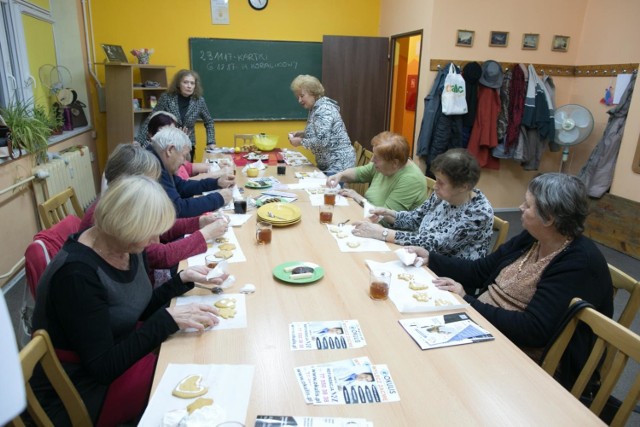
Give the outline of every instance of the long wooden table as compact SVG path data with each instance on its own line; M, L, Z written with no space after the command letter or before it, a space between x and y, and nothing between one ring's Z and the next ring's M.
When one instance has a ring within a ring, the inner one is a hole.
M168 339L161 348L153 389L157 386L168 363L227 364L247 364L256 366L246 422L246 426L253 426L257 415L290 415L352 417L366 418L378 426L475 425L533 425L537 426L602 425L597 418L471 307L465 308L471 318L494 334L494 341L422 351L398 323L400 318L425 316L421 314L405 315L399 313L391 301L373 301L368 296L368 271L364 260L389 261L396 259L394 253L342 253L330 233L318 221L318 207L312 206L306 193L299 191L297 204L302 212L302 222L283 228L274 228L272 244L261 246L255 244L255 219L234 230L248 262L229 264L238 282L227 292L236 292L243 284L252 283L257 287L256 293L246 296L248 328L213 331L200 334L178 334ZM365 355L375 364L387 364L402 400L392 403L319 406L306 405L294 374L295 367L336 361ZM368 344L364 348L330 351L290 351L288 339L288 326L291 322L358 319ZM305 286L286 285L278 282L271 273L275 265L294 260L311 261L322 266L327 273L319 282ZM362 218L362 208L350 201L350 206L335 206L334 223L351 218L351 223ZM294 168L287 167L287 175L279 178L284 182L295 182ZM269 166L266 175L275 175L275 166ZM257 196L260 192L246 189L244 194ZM246 180L239 171L237 176L240 186ZM207 294L206 290L194 289L192 294Z

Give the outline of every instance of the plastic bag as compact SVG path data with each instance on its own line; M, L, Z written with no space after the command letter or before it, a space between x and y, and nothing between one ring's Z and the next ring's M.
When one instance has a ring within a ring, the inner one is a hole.
M464 78L460 74L456 73L456 70L453 64L450 64L449 72L445 79L443 91L441 99L442 109L442 113L445 115L462 115L467 113L466 90Z

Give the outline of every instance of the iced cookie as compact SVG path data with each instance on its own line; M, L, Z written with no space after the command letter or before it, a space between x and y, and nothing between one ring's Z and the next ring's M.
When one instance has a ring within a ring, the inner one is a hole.
M236 302L236 300L232 298L224 298L214 303L214 306L218 308L235 308Z
M336 237L341 239L345 238L349 236L349 234L344 232L340 232L336 234Z
M221 250L213 254L216 258L227 259L232 257L233 256L233 252L229 250Z
M218 248L221 250L226 251L230 251L236 248L235 244L231 243L222 243L224 244L220 244Z
M190 414L199 409L203 407L212 405L213 403L213 399L207 398L199 398L187 406L187 410L189 414Z
M234 318L236 314L236 311L234 307L229 307L225 308L219 308L218 311L218 315L223 318L225 319Z
M199 375L195 374L188 376L179 382L172 392L172 396L173 395L180 398L189 399L197 397L205 394L208 390L208 388L201 385L202 377Z
M358 242L347 242L347 246L349 246L351 248L355 248L360 246L360 243Z
M420 302L427 302L432 299L431 298L426 292L417 292L419 293L415 293L411 296L415 299Z
M413 278L413 275L408 273L400 273L399 272L398 277L399 280L403 280L411 282Z
M429 287L425 284L418 283L411 281L410 280L409 287L410 289L415 290L423 290L428 288Z
M215 241L217 243L227 243L228 241L228 239L223 237L218 237L220 238L216 238Z

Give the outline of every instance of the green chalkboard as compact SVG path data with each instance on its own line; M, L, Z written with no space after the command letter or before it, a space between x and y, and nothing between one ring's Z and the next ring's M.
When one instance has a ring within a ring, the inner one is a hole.
M205 38L189 38L191 67L201 76L205 100L212 115L216 121L247 120L291 120L306 119L308 112L298 104L290 88L291 81L299 74L309 74L321 79L322 65L322 44L318 42L265 41L249 40Z

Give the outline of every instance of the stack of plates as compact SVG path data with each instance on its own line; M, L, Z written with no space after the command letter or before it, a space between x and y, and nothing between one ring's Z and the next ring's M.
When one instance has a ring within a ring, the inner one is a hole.
M289 203L269 203L264 205L257 210L257 216L259 220L270 223L275 227L282 227L295 224L301 221L301 210L296 206Z

